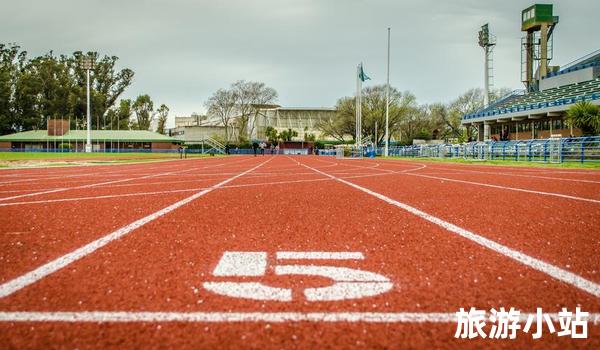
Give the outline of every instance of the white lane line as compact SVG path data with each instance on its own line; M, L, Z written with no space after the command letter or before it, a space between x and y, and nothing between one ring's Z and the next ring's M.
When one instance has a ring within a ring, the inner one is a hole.
M18 202L4 203L0 203L0 207L9 206L25 205L38 204L43 204L59 202L78 201L87 200L106 199L124 197L128 197L150 195L166 194L170 193L189 192L199 191L205 189L207 189L204 187L200 188L185 189L175 190L170 190L149 192L129 193L124 194L108 195L95 196L85 197L67 198L47 200L32 201Z
M83 189L106 185L125 182L129 181L147 179L166 175L179 173L192 171L202 169L221 166L230 164L232 163L219 163L221 164L203 166L203 167L173 171L143 176L117 180L103 182L91 184L72 187L58 188L50 190L43 191L31 193L8 197L4 197L0 198L0 201L4 201L21 198L28 197L45 194L60 192L77 189Z
M130 197L146 195L154 195L174 193L199 191L204 189L207 187L199 187L201 188L196 188L173 190L128 193L122 194L92 196L84 197L66 198L32 201L15 202L5 203L0 203L0 207L27 205L44 204L60 202L78 201L87 200L106 199L122 197ZM288 184L303 183L327 181L332 181L331 179L325 178L320 178L316 179L295 180L285 181L266 182L232 185L228 185L220 187L219 190L244 187L268 186ZM362 178L372 176L377 176L380 174L374 174L372 175L363 175L351 177L343 177L346 178ZM203 181L207 181L212 179L201 180ZM106 186L109 187L117 187L115 186Z
M257 169L269 161L267 160L254 167L218 183L210 187L172 204L162 209L133 222L119 229L54 260L16 278L0 285L0 298L5 297L25 287L38 281L72 263L90 254L111 242L118 239L152 221L153 221L196 199L201 197L234 180Z
M386 323L457 323L456 313L450 312L172 312L120 311L88 311L70 312L18 311L16 312L0 312L0 322L55 322L78 323L82 322L105 323L140 323L163 322L208 323L239 322L270 322L274 323L291 322L315 322ZM600 313L589 313L588 317L581 318L595 325L600 323ZM525 322L530 315L535 316L535 313L521 313L519 318L521 322ZM547 313L554 322L559 322L558 313Z
M276 259L302 259L317 260L321 259L334 260L361 260L365 258L362 252L302 252L284 251L280 251L276 253Z
M0 182L0 185L12 184L17 183L36 181L44 181L56 179L71 178L81 177L96 176L122 176L123 174L136 175L134 174L129 174L130 171L138 171L138 169L118 169L120 170L108 169L110 170L90 173L82 173L81 171L73 173L73 172L59 174L16 174L11 176L24 176L28 177L33 176L36 178L29 178L16 180L14 181ZM153 167L149 169L157 169L157 167ZM86 168L81 169L82 170L90 170Z
M514 191L534 194L547 196L551 196L563 198L573 200L584 201L594 203L600 203L600 200L574 196L557 193L540 191L531 190L520 188L510 187L470 181L465 180L461 180L443 177L426 175L419 173L414 173L409 170L395 171L381 168L383 169L376 169L374 170L386 171L386 174L403 174L413 176L423 177L427 178L443 180L451 182L463 183L467 184L487 187ZM365 168L360 166L355 165L354 167L361 168Z
M565 178L534 175L520 174L511 173L503 172L493 172L464 169L441 168L436 168L430 167L430 169L437 170L451 171L455 171L460 172L457 174L462 174L466 175L471 174L483 174L496 175L509 176L531 178L538 178L542 179L563 181L576 182L587 183L600 184L600 181L587 180L583 179L571 179Z
M593 282L573 273L536 258L530 256L460 227L401 202L353 183L326 173L306 165L302 164L305 167L325 176L336 180L347 185L377 198L387 203L400 208L414 215L441 227L446 230L452 232L472 241L486 248L490 249L525 265L548 275L554 278L600 298L600 284Z
M568 195L557 193L531 190L520 188L503 186L477 182L449 178L436 176L425 175L413 173L406 173L407 175L442 180L452 182L462 183L505 190L509 190L514 191L535 194L540 195L557 197L574 200L583 201L600 204L600 200L598 200L587 198Z

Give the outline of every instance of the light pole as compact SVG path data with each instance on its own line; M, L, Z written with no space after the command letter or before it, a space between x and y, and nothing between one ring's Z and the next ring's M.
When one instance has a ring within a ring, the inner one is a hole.
M86 89L87 93L86 102L87 131L85 151L87 153L92 153L91 134L91 124L90 101L90 70L93 69L94 62L92 56L82 56L81 61L81 67L86 70Z
M389 96L390 84L389 82L390 72L390 29L388 26L387 56L387 71L386 94L386 109L385 111L386 115L385 138L385 143L384 156L388 158L389 152Z

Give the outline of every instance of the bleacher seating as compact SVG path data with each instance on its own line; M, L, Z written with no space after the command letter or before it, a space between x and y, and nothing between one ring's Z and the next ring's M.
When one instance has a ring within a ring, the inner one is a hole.
M556 106L572 104L581 101L588 101L600 99L600 78L585 82L572 84L537 92L521 95L515 95L505 99L497 104L493 104L489 107L478 112L464 116L463 120L473 119L531 110Z

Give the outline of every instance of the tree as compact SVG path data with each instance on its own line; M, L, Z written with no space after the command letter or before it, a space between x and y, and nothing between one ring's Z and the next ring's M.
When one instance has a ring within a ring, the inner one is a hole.
M169 110L169 109L165 104L161 104L161 105L157 110L158 119L157 128L157 132L161 134L165 134L165 128L168 116Z
M20 46L13 44L5 45L0 43L0 135L2 135L19 131L22 127L19 122L15 101L15 89L17 80L21 70L25 63L27 52L21 51Z
M286 142L292 141L293 138L298 136L298 132L290 128L288 130L284 130L279 133L279 138L283 140L284 141L288 141Z
M265 130L265 135L270 143L277 143L279 136L277 130L271 126L268 126Z
M568 109L566 118L565 119L567 125L581 128L585 136L586 135L600 135L600 106L594 105L587 101L581 101L572 106Z
M309 133L308 132L308 127L305 127L304 130L304 134L303 132L304 137L304 141L307 142L313 142L317 139L316 138L315 134Z
M132 100L128 99L122 99L119 103L118 107L111 107L107 113L107 117L106 118L109 124L109 128L113 130L127 130L131 128L132 122L131 118L133 113L132 106Z
M133 81L134 73L131 69L125 68L118 71L115 66L119 58L116 56L101 56L96 52L89 52L85 55L92 57L94 61L94 68L90 71L91 101L92 113L94 117L92 123L99 129L105 128L107 121L107 114L110 108L114 106L116 102ZM80 104L80 108L85 109L86 81L86 72L78 66L83 55L79 50L73 54L73 56L64 63L74 72L77 85Z
M55 55L52 51L29 60L25 51L21 51L17 44L0 44L0 133L45 128L48 118L56 118L71 119L73 125L77 127L86 125L86 73L79 65L82 52L76 52L72 55ZM131 84L134 72L127 68L119 70L115 68L118 58L114 56L101 56L95 52L87 53L95 59L95 67L90 73L92 128L98 129L110 127L109 112L125 89ZM110 115L114 120L114 113Z
M385 85L378 85L380 86L364 87L362 94L362 135L375 135L375 122L377 122L377 142L379 143L385 139L385 118L386 96ZM324 135L336 138L341 141L345 141L345 137L349 136L355 139L355 133L356 97L341 97L336 104L336 114L335 118L321 122L317 127ZM408 116L417 109L415 96L408 92L401 93L394 88L390 88L389 123L390 138L394 135L402 137L402 128L406 122Z
M149 130L151 125L154 118L154 113L153 102L148 94L138 96L133 104L132 108L136 116L136 119L134 124L134 128L140 130Z
M262 105L271 104L277 100L278 94L273 88L267 87L264 83L240 80L232 84L231 90L235 97L236 104L236 108L238 115L236 122L239 134L238 133L239 142L244 141L244 135L251 135L256 124L249 125L250 118L253 114L255 118L258 116L259 110Z
M218 117L220 122L225 128L225 139L229 141L229 129L231 121L234 116L237 98L233 90L219 89L211 96L205 104L209 115Z

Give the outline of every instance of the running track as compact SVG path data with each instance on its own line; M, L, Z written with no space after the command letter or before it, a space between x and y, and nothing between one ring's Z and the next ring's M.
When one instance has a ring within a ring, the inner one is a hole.
M365 348L600 348L600 172L570 169L518 168L384 160L338 160L328 157L261 156L202 159L129 165L12 170L0 170L0 343L2 348ZM456 310L473 306L485 310L514 307L524 313L534 313L537 307L555 315L563 306L574 312L576 305L590 313L588 339L573 339L546 332L540 340L533 340L530 333L518 332L516 340L454 339ZM368 288L392 288L374 296L350 299L343 293L331 294L340 300L310 300L304 291L331 286L331 278L306 274L315 265L370 271ZM259 282L291 293L274 301L275 293L252 290L253 300L210 292L209 284ZM255 258L238 267L251 277L233 276L220 262L225 252L252 252Z

